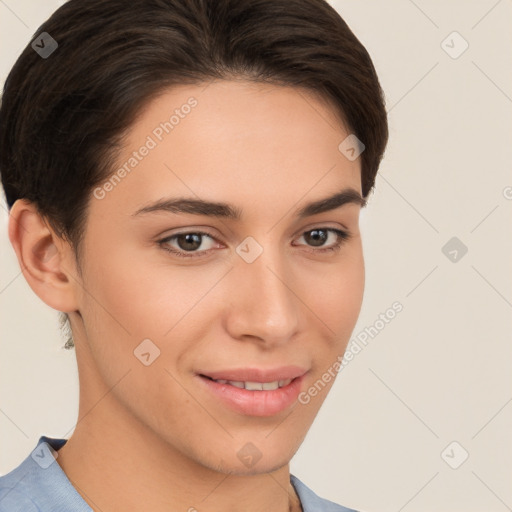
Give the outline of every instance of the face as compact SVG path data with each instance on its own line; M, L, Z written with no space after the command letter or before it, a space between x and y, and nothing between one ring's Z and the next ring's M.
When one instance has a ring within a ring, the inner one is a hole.
M82 395L104 386L118 406L117 418L150 432L162 446L205 467L242 474L267 472L287 464L300 445L331 386L360 311L364 286L364 264L358 223L361 206L355 198L361 194L360 159L349 161L337 147L349 135L329 106L309 93L293 88L232 81L219 81L199 86L180 86L164 93L147 106L128 133L115 175L96 188L90 202L83 248L83 273L76 291L81 317L73 316ZM240 389L240 382L267 383L264 390ZM322 205L322 201L333 196L338 198Z

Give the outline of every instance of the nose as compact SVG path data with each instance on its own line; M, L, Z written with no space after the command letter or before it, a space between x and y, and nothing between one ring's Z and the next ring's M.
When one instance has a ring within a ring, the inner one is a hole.
M229 277L228 295L225 299L225 328L234 339L255 339L269 347L286 343L296 334L299 328L300 308L302 303L294 292L294 280L291 268L286 263L284 255L276 250L265 249L261 255L252 263L248 263L241 258L236 260L235 266Z

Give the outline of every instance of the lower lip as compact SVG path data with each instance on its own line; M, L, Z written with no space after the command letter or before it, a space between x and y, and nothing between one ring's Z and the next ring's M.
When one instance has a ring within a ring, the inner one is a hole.
M222 384L208 378L198 375L199 378L214 395L222 400L224 404L237 412L245 415L266 417L275 415L289 408L297 399L300 392L304 375L293 380L286 386L273 390L257 390L253 391L239 388L228 384Z

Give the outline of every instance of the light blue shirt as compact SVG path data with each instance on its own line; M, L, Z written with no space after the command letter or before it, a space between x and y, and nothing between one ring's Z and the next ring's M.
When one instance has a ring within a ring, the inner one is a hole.
M35 448L20 465L4 476L0 477L0 512L92 512L92 510L73 486L52 454L51 448L58 451L68 440L41 436ZM319 497L295 476L291 474L290 480L300 500L304 512L357 512Z

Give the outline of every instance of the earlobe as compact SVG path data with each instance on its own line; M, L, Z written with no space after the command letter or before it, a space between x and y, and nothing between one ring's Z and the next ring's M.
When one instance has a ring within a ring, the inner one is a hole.
M26 199L19 199L12 206L9 218L9 239L16 253L20 267L27 282L33 291L49 306L59 311L70 312L78 309L76 298L76 277L70 273L75 271L74 266L70 265L72 250L70 246L51 229L34 204Z

